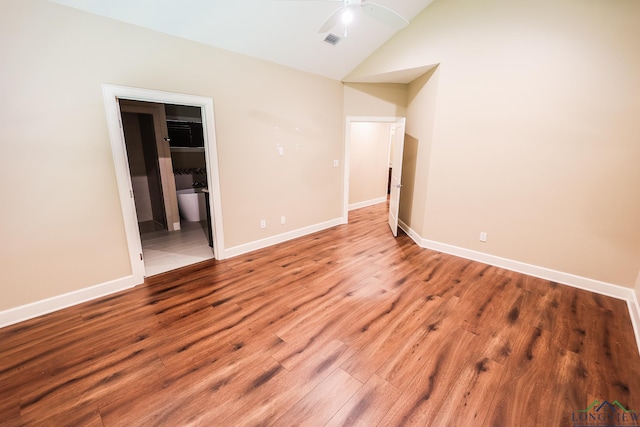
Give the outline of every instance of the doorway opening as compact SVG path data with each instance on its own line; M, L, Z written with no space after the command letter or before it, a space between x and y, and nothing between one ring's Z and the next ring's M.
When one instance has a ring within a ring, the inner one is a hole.
M145 275L150 276L213 258L211 222L208 206L209 199L201 108L196 107L125 100L119 100L121 119L130 173L138 226L141 237Z
M103 85L108 124L134 283L139 284L148 276L210 258L224 259L224 251L219 174L213 112L212 98L108 85ZM144 265L155 257L159 263Z
M387 202L389 206L388 212L389 220L389 225L394 236L397 236L399 203L400 197L405 121L405 117L362 117L348 116L346 122L344 176L343 224L348 222L348 211L374 204Z

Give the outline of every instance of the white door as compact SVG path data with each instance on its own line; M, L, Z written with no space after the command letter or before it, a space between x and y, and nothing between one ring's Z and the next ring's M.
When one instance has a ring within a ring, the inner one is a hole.
M402 164L404 144L405 124L405 119L403 118L397 121L394 128L392 128L392 147L393 153L391 165L391 177L389 203L389 211L388 222L393 235L397 238L399 205L401 186Z

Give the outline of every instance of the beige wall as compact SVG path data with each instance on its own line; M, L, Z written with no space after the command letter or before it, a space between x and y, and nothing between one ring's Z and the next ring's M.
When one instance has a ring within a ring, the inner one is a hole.
M225 243L229 247L341 217L341 172L331 164L343 155L343 89L341 83L86 13L41 0L5 0L0 18L0 55L2 62L0 125L2 154L0 158L0 188L1 283L0 310L17 306L131 275L101 88L104 83L213 97L220 164ZM277 144L284 146L285 156L277 156ZM280 215L287 215L287 225L279 225ZM268 227L261 231L259 221L266 218Z
M403 84L397 84L383 83L379 84L367 83L344 83L344 114L347 116L369 116L392 117L403 117L406 115L407 89L407 85Z
M435 241L632 288L640 267L640 229L636 221L640 216L638 120L640 116L640 26L636 23L640 12L640 2L620 0L600 2L537 0L513 1L435 0L413 23L372 55L348 77L352 79L438 63L438 89L431 147L422 237ZM488 241L480 244L478 236L481 231L488 232Z
M400 209L399 218L413 229L418 235L423 235L426 226L424 223L431 157L431 153L438 84L438 68L433 68L428 72L411 82L408 86L406 134L411 138L406 138L405 147L408 153L404 158L407 162L407 170L403 170L403 186L400 199Z
M350 142L349 187L349 205L355 204L382 198L386 198L388 177L390 137L391 123L361 122L352 122L350 129Z

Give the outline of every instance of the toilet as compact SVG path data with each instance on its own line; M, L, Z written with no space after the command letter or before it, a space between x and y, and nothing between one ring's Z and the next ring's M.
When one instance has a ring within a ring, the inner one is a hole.
M180 217L186 221L191 222L197 222L207 219L205 193L206 189L202 188L187 188L189 189L177 190L177 200Z

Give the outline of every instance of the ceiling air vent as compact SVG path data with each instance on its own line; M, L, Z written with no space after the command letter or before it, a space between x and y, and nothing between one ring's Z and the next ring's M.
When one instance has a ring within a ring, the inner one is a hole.
M330 33L325 37L324 41L330 44L335 45L341 40L341 38L334 34Z

